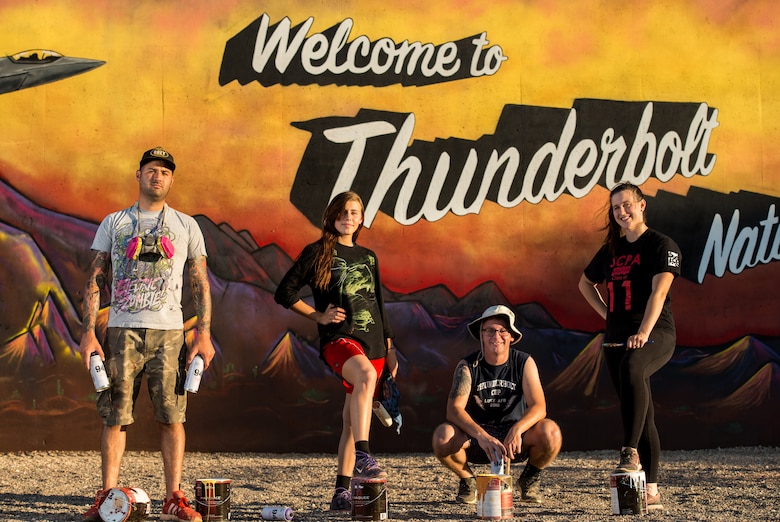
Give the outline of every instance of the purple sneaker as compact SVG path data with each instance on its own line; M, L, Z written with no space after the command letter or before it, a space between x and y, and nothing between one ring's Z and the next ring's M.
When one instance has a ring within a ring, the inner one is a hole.
M353 476L361 478L387 478L387 473L381 469L376 460L372 455L361 451L356 451L356 459Z
M331 502L329 510L332 511L351 511L352 505L351 492L345 488L339 487L335 489Z

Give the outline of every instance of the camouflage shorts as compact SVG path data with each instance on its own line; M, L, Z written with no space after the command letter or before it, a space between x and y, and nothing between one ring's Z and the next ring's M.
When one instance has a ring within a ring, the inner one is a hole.
M185 423L186 403L186 394L182 388L185 376L186 350L183 331L176 330L129 329L108 327L105 346L106 368L111 385L108 390L97 393L97 409L106 426L125 426L134 422L133 413L134 405L140 391L143 376L146 375L147 386L153 407L155 420L164 424Z

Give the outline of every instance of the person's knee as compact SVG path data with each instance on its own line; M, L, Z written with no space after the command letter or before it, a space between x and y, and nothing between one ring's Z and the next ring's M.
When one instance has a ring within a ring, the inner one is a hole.
M376 385L377 377L376 369L373 366L367 359L360 361L355 361L356 364L344 367L343 375L353 387L355 391L373 391ZM351 358L348 363L352 362Z
M560 427L556 422L549 419L543 419L536 424L525 437L527 443L531 446L535 446L547 452L557 452L562 447L562 433Z
M546 434L546 438L548 442L548 446L552 449L556 450L560 450L562 443L562 433L559 425L555 422L549 419L544 419L547 421L544 428Z
M454 453L450 447L455 433L454 427L448 423L443 423L434 430L432 437L432 447L434 455L438 458L445 457L453 453Z

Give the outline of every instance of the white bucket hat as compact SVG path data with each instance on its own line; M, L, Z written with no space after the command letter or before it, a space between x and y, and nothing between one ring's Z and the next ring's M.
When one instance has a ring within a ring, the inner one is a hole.
M473 321L468 324L468 329L471 335L476 339L480 340L480 327L483 321L489 318L499 316L503 316L507 318L513 338L511 345L519 342L522 337L522 334L515 325L515 314L509 307L502 305L495 305L486 309L479 318Z

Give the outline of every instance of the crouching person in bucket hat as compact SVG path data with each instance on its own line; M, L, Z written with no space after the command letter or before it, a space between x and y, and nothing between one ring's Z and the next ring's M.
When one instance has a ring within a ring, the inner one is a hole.
M560 428L554 421L546 418L546 403L536 363L530 355L511 346L521 340L522 334L515 325L515 315L511 309L503 305L488 307L479 318L469 323L468 329L472 336L480 341L480 349L460 360L456 368L446 410L446 421L435 429L432 442L434 455L460 478L459 490L456 498L458 502L469 504L476 503L476 478L469 464L498 464L510 461L528 461L516 484L521 491L520 501L527 503L542 503L540 480L542 470L552 462L560 451L562 440Z

